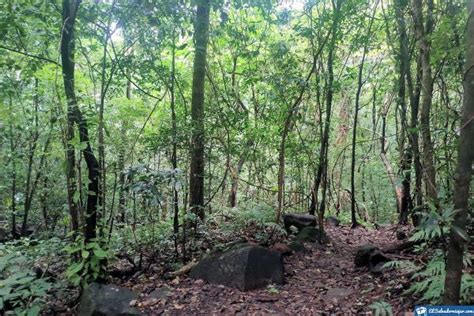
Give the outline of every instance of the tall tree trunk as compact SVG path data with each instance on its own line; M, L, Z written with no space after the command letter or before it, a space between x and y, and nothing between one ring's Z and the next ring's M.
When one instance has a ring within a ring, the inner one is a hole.
M327 175L328 161L328 152L330 133L330 128L333 96L334 92L334 73L333 68L339 24L341 7L343 2L340 0L332 1L333 7L333 12L331 30L331 38L328 49L329 49L327 60L327 70L326 93L326 107L325 111L326 113L319 154L319 159L318 166L316 171L314 183L312 187L311 198L311 203L309 212L312 216L316 213L318 192L321 184L321 181L327 179L326 173ZM318 224L322 230L326 203L326 185L323 183L322 190L322 197L320 206L318 212Z
M351 215L352 229L359 225L356 218L356 207L355 184L355 157L357 130L358 116L360 104L360 97L363 85L364 84L362 76L363 76L363 69L365 62L366 55L368 50L368 40L364 44L362 58L359 66L358 75L358 85L355 100L355 106L353 127L352 140L351 165ZM370 20L367 34L367 38L370 38L370 36L376 10L374 7L372 16Z
M239 175L245 162L246 155L242 155L239 160L235 169L230 166L231 182L231 186L228 198L228 203L229 207L236 207L237 205L237 195L239 180ZM252 141L250 141L246 144L251 145Z
M194 23L194 30L195 52L193 70L192 97L191 113L192 123L191 121L192 131L190 173L190 209L194 213L203 221L205 216L204 207L204 148L205 150L204 111L205 77L207 50L209 27L209 17L210 5L209 0L198 0L196 15Z
M32 184L32 179L33 167L37 144L39 138L38 121L38 79L35 78L35 87L33 101L34 108L33 129L28 147L28 158L26 178L25 193L23 218L21 230L21 235L26 237L27 233L27 228L29 212L31 205L33 196L30 193L30 191L35 190L31 188Z
M67 175L68 181L68 198L73 225L73 229L77 230L78 226L77 218L78 210L77 198L75 197L76 189L74 164L75 160L74 153L74 147L70 143L74 136L74 125L78 126L80 142L86 146L82 151L88 170L88 180L87 205L84 232L86 242L96 237L97 213L97 200L99 192L99 164L92 150L90 143L87 122L78 106L74 86L74 49L75 45L74 26L77 13L81 0L63 0L63 25L61 35L61 53L62 69L65 92L67 99L68 126L67 131L67 157L68 171Z
M406 225L408 222L408 215L412 210L410 187L411 179L411 166L413 158L413 147L410 141L410 137L408 129L406 94L406 79L409 68L410 58L408 48L408 42L404 12L406 8L406 2L402 0L398 0L394 3L397 28L399 35L399 51L397 55L399 69L398 90L398 97L397 101L398 109L400 113L402 133L401 140L401 146L399 146L399 151L401 156L400 171L402 175L402 180L400 194L400 202L398 206L399 220L399 224ZM409 146L405 145L408 136Z
M427 196L431 203L437 204L437 196L436 173L433 155L433 145L431 137L430 124L430 117L432 102L433 84L432 71L430 61L430 51L431 41L429 38L432 32L433 26L433 10L434 5L432 0L427 0L426 25L423 24L423 11L422 0L413 0L414 27L420 53L422 72L421 84L422 92L420 119L420 125L422 137L423 151L422 159L423 161L423 172Z
M468 23L466 35L467 39L466 54L466 60L464 78L464 96L462 114L460 125L460 138L458 150L458 162L457 171L454 188L454 209L457 211L451 226L449 245L447 256L446 268L445 289L443 300L444 305L459 305L462 272L464 247L469 238L466 232L467 220L469 208L470 186L472 171L474 160L474 18L474 0L468 1Z
M416 211L420 209L423 205L422 182L422 172L421 157L418 136L418 123L419 105L421 90L421 59L418 57L416 68L416 81L414 85L410 69L409 67L406 74L407 76L407 82L409 90L410 102L410 145L412 149L413 157L413 163L415 174L415 181L414 196L411 200L415 202L411 216L414 226L419 225L420 218Z
M10 139L10 144L11 166L11 177L12 181L11 186L11 196L10 194L11 202L11 233L13 238L17 238L18 236L16 224L16 197L17 185L16 162L15 152L16 147L14 141L13 124L11 119L9 123ZM9 100L9 104L10 116L13 112L12 98L10 95Z
M171 73L170 79L171 83L170 85L171 107L172 134L173 135L172 144L172 151L171 160L172 166L176 173L178 167L177 148L177 128L176 115L175 92L175 79L176 73L175 64L176 40L177 36L173 32L172 54ZM179 196L176 184L173 187L172 203L173 207L173 226L174 240L175 252L178 253L179 224Z
M121 136L121 143L119 147L118 158L118 163L117 165L119 174L118 185L119 189L118 210L119 219L121 223L125 223L126 219L126 205L125 182L125 160L126 138L126 125L125 121L121 121L121 131L120 129ZM131 82L127 79L126 86L126 98L130 101L132 97L131 92Z

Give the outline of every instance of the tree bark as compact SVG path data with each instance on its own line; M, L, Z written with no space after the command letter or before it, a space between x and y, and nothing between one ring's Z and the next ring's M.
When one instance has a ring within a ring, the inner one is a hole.
M63 0L63 25L61 35L61 52L62 70L65 92L67 99L67 119L68 123L67 132L67 160L68 198L73 227L74 231L78 229L78 205L75 199L76 188L75 177L76 173L75 168L74 146L70 143L74 136L74 125L78 126L80 142L86 147L82 151L88 170L88 178L89 182L88 187L86 216L85 220L84 235L86 242L96 237L97 213L97 204L99 180L100 174L98 161L94 154L90 144L87 123L80 110L76 98L74 84L74 51L75 43L74 26L77 13L81 0Z
M397 103L400 113L401 126L402 130L401 137L401 144L399 150L401 156L400 171L402 175L402 180L400 194L400 201L398 206L399 220L399 224L404 225L408 224L408 214L412 212L411 193L411 166L413 158L413 148L408 129L406 94L406 86L407 74L410 70L409 68L410 58L408 48L408 39L406 29L406 24L404 16L404 12L406 8L406 2L402 0L398 0L394 3L397 28L399 35L399 51L397 55L399 71L398 88L398 96ZM408 136L409 146L405 145Z
M426 194L431 203L438 205L437 196L436 173L433 155L433 145L431 137L430 124L430 117L432 102L433 84L432 71L430 61L430 51L431 41L429 37L431 34L433 26L433 0L428 0L427 4L426 25L423 24L423 11L422 0L413 0L414 28L420 54L422 71L421 86L422 96L420 118L420 127L422 136L423 152L422 156L423 164L423 173L425 181Z
M16 201L17 185L16 162L16 156L15 152L16 147L14 141L13 124L11 119L9 123L10 139L10 144L11 166L11 177L12 181L11 186L11 196L10 194L11 202L11 234L14 239L18 237L17 229L16 224ZM13 107L12 98L10 95L9 100L9 106L10 114L14 113L13 112Z
M26 237L27 233L27 228L29 212L32 202L33 194L29 194L31 190L34 194L34 188L32 189L33 165L38 141L39 137L38 122L38 81L35 77L35 90L33 100L34 109L33 128L34 128L31 134L31 137L28 148L28 158L26 178L25 193L24 207L23 218L21 229L21 235Z
M209 0L198 0L196 16L194 23L194 30L195 52L193 70L192 99L191 110L191 125L192 129L190 175L190 200L189 200L191 211L199 217L203 222L205 217L204 206L204 151L205 147L204 112L205 78L207 50L209 27L209 17L210 5Z
M318 167L316 171L315 178L311 193L311 204L309 210L310 215L314 215L316 212L319 188L321 184L321 181L327 179L328 159L328 153L332 107L334 89L333 85L334 81L334 75L333 68L336 43L338 36L337 30L338 31L342 1L338 0L339 1L333 1L333 13L331 29L331 38L328 49L329 49L327 60L326 102L326 114L320 147ZM318 211L318 223L322 230L325 210L326 190L326 185L322 185L322 198L319 210Z
M470 186L474 157L474 15L474 0L468 1L468 23L466 35L467 39L466 54L466 60L464 78L464 95L461 122L460 123L460 138L458 150L458 162L457 171L454 188L454 209L457 211L451 226L449 245L447 256L446 268L445 289L443 300L444 305L459 305L462 272L464 247L469 239L466 229L469 206Z
M178 166L177 159L177 128L176 115L175 92L175 75L176 70L175 68L176 34L173 32L172 54L171 73L170 81L171 81L170 87L171 105L170 103L171 109L172 135L173 135L172 144L172 151L171 160L172 166L176 173ZM175 183L173 187L172 206L173 204L173 226L174 240L175 252L178 253L179 222L179 194Z
M237 194L239 182L239 175L245 162L246 155L242 155L239 160L235 169L230 166L231 182L231 186L228 199L228 203L229 207L236 207L237 205ZM252 141L250 141L246 144L251 145Z
M355 184L355 156L356 144L357 130L358 116L360 104L360 97L362 89L364 83L362 78L363 74L363 69L365 62L366 55L368 50L368 40L364 43L362 59L359 66L358 73L358 85L355 100L355 106L353 127L352 140L351 167L351 215L352 229L359 225L356 218L356 207ZM376 10L374 9L369 25L367 35L368 39L370 36Z

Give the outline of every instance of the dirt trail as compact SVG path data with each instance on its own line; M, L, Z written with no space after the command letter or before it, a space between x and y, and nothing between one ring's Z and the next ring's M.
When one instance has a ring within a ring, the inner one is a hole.
M178 278L168 282L157 279L143 284L143 295L138 305L148 315L173 314L193 315L200 314L210 315L217 314L291 314L341 314L348 315L371 312L369 306L376 301L384 301L392 305L394 314L410 311L413 303L399 296L408 280L394 271L385 272L382 276L373 275L364 268L356 268L353 263L354 251L357 246L370 243L383 247L395 240L393 227L386 227L380 230L351 229L345 225L336 228L328 226L326 230L332 241L326 246L306 244L307 251L285 258L285 284L264 289L244 293L238 290L216 285L207 284L200 280L193 280L186 277ZM151 295L147 294L154 291Z

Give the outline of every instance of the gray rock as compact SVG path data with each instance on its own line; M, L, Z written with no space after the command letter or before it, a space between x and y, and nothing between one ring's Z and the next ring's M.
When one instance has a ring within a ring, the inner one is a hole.
M338 227L340 224L340 219L339 221L336 217L332 216L329 216L326 220L326 222L330 225L334 227Z
M78 310L78 316L125 316L140 315L140 312L136 309L130 306L130 302L138 298L138 294L135 293L128 289L114 285L106 285L97 283L93 283L84 289Z
M216 255L201 260L197 265L193 267L190 273L190 277L196 279L202 279L210 283L219 284L240 289L242 291L247 291L263 287L271 283L282 284L284 272L283 265L283 258L281 254L259 246L248 246L239 249Z
M285 228L285 229L289 234L290 230L290 227L293 226L297 228L299 232L300 231L306 227L312 227L316 226L316 217L312 215L306 214L284 214L283 216L283 220Z
M302 242L313 242L326 243L329 239L325 232L316 227L307 227L300 231L296 237L296 240Z

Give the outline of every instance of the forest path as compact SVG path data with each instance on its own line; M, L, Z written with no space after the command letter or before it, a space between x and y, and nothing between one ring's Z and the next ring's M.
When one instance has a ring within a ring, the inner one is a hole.
M395 271L389 271L379 276L374 275L365 268L356 268L353 262L355 250L360 245L371 243L381 248L395 242L395 226L387 226L377 230L367 230L363 228L352 229L347 226L342 225L338 227L327 226L326 230L332 241L326 246L305 243L307 250L285 258L285 284L255 291L245 292L222 286L204 283L200 280L193 280L187 277L177 278L171 281L156 280L146 286L144 292L156 291L150 296L145 295L139 302L139 306L147 315L174 314L190 315L237 314L305 314L340 314L349 315L371 312L370 305L377 301L385 301L392 306L394 314L410 310L413 304L400 297L404 285L408 284L407 278Z

